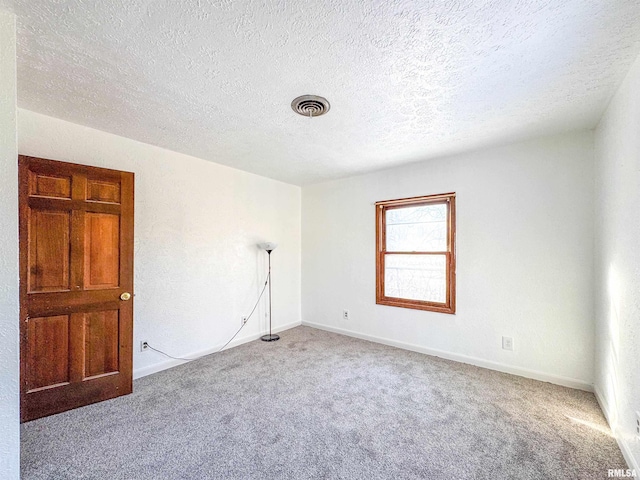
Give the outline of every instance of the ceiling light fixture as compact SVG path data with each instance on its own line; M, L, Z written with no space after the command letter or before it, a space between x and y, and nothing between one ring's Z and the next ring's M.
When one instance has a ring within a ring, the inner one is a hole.
M323 97L312 95L303 95L294 99L291 104L293 111L299 114L310 118L322 115L328 112L330 108L329 102Z

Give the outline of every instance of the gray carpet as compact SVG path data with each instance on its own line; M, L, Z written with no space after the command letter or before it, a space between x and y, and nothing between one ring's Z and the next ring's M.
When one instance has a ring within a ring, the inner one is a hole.
M281 341L272 343L256 341L135 381L134 394L22 425L22 470L24 479L534 479L605 479L609 468L627 468L592 394L505 374L304 327L283 332Z

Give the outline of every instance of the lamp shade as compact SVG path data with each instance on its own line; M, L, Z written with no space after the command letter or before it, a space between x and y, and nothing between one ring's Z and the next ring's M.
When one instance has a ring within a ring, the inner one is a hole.
M277 244L272 242L266 242L258 244L258 247L269 252L270 252L276 249L277 248Z

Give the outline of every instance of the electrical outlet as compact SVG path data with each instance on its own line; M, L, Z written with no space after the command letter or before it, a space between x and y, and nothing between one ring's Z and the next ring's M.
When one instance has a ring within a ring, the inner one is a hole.
M349 310L345 310L347 309L343 310L342 318L345 320L349 320L350 318Z
M246 316L242 316L241 319L241 326L243 326L247 323L248 319L248 317Z
M513 351L513 338L511 337L507 337L503 336L502 339L502 349L506 350Z
M148 342L144 341L141 341L140 344L140 352L148 350L149 348Z
M640 442L640 411L636 411L636 437Z

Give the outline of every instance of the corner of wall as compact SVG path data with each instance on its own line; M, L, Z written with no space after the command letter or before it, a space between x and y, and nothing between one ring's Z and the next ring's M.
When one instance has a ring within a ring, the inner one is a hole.
M19 343L18 320L19 316L18 297L18 187L16 121L16 31L14 15L0 12L0 172L0 223L3 227L0 240L0 406L0 476L5 479L19 479L19 450L20 446L19 429Z
M595 158L594 267L595 358L594 363L596 396L622 452L630 467L640 473L640 442L636 438L637 413L640 409L640 364L637 353L637 340L640 336L640 325L637 321L640 310L640 291L637 273L640 269L640 257L637 246L640 241L640 224L637 220L640 216L640 172L637 161L640 157L640 61L640 55L633 64L624 80L612 98L595 130L594 153Z
M615 428L616 424L612 416L612 412L607 402L605 397L600 389L597 385L594 385L594 394L599 405L604 415L612 430L612 433L622 453L625 460L630 468L635 470L636 472L640 472L640 464L633 454L627 443L622 439L619 431Z

